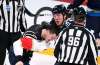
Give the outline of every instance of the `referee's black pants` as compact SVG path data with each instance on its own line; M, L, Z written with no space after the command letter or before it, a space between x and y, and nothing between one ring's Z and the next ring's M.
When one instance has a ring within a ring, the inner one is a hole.
M15 54L11 51L13 50L10 50L11 45L13 45L13 42L17 40L21 37L21 32L13 33L9 33L2 30L0 30L0 65L3 65L4 63L5 58L6 54L6 49L8 49L10 61L11 65L13 63L13 59L12 59L14 55Z

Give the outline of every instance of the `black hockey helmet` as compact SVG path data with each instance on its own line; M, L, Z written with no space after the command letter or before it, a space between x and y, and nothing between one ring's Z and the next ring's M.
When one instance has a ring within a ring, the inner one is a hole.
M53 14L58 13L63 13L61 14L66 15L70 17L71 13L69 12L70 10L65 7L65 6L61 4L59 5L54 6L54 9L53 7L52 12Z
M85 17L86 13L86 12L84 8L82 7L81 7L74 8L74 12L73 10L74 15L84 15Z
M67 10L65 6L61 4L59 5L54 6L54 8L52 10L53 13L64 13L62 14L66 13Z

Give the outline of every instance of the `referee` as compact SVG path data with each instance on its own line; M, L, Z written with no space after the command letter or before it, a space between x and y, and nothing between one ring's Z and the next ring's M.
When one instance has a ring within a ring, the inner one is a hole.
M97 53L97 49L94 37L93 36L84 26L85 22L84 23L86 13L84 9L81 7L77 7L79 8L75 8L73 12L75 17L75 24L71 27L67 28L61 32L60 33L60 34L56 42L56 47L54 52L55 56L57 59L56 64L54 65L86 65L86 63L87 61L89 65L97 65L96 61Z
M9 54L10 55L12 54L11 51L9 51L10 49L10 47L13 43L15 41L20 37L21 37L21 33L20 30L24 32L26 27L27 27L24 15L24 0L0 0L0 65L3 65L5 58L6 54L6 50L7 48L9 52ZM8 56L10 57L10 60L11 64L14 65L12 64L13 60L11 60L11 58L14 58L12 56Z

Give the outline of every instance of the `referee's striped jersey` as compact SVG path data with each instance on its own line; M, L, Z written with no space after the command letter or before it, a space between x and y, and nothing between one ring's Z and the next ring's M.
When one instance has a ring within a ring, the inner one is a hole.
M27 26L24 14L25 14L24 11L24 0L0 0L0 30L3 30L7 32L19 32L21 27L22 27L24 30Z
M57 62L68 63L80 64L81 65L87 65L85 64L88 60L89 65L98 65L96 64L97 50L95 40L91 33L87 30L85 28L79 27L73 27L75 26L71 27L68 29L66 29L60 33L58 38L56 42L56 45L54 53L57 59Z

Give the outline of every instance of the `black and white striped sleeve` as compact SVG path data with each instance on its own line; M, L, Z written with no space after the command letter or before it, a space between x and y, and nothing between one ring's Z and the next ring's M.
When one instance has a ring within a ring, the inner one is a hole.
M20 0L23 1L19 4L22 5L23 5L20 10L19 15L20 13L20 20L19 18L20 22L20 26L22 33L23 31L24 33L27 28L27 24L25 16L25 6L24 2L26 1Z
M91 35L93 34L89 34L90 42L88 46L89 46L88 49L88 55L87 56L89 65L97 65L97 60L96 62L97 54L97 49L95 40L93 36Z

